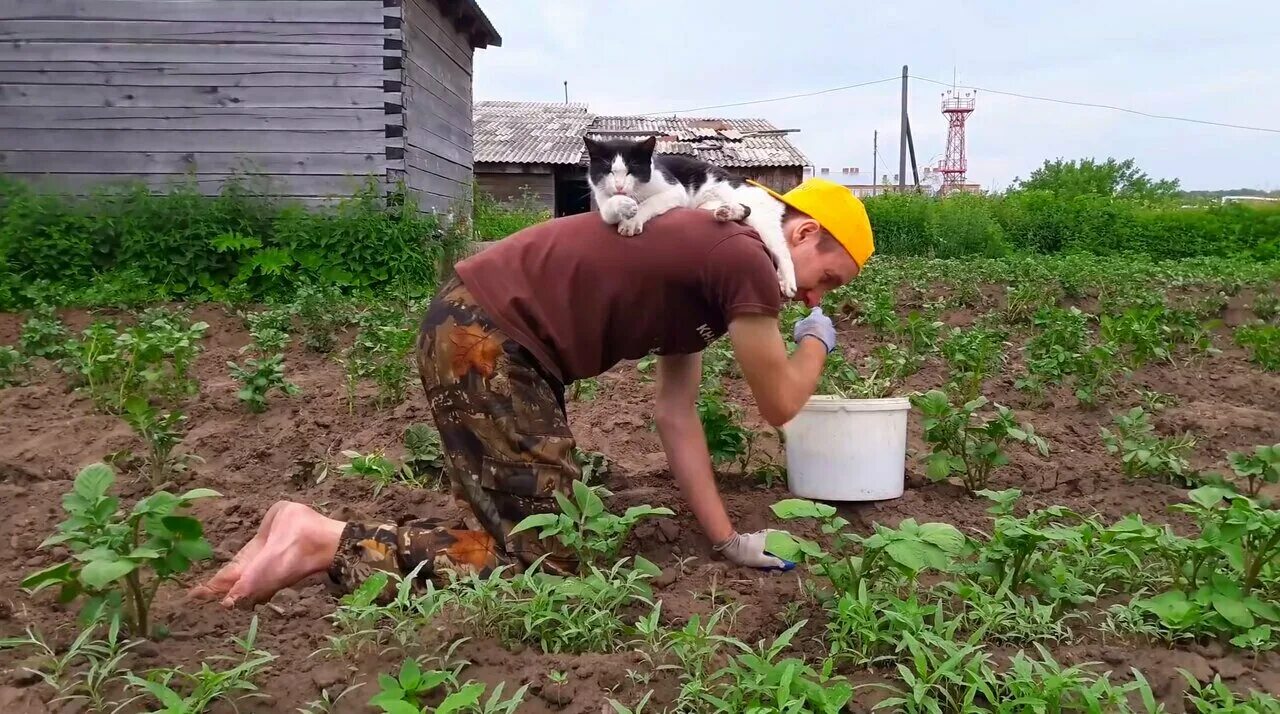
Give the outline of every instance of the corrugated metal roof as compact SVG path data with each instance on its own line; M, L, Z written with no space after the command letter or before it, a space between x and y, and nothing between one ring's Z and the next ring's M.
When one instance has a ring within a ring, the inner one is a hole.
M725 167L805 166L809 162L802 152L788 141L785 133L766 120L678 117L592 116L585 104L493 101L475 103L474 114L475 162L575 164L584 159L583 135L598 139L619 138L637 139L652 135L659 137L657 152L688 155Z
M809 162L802 152L787 140L785 133L765 119L619 116L597 116L588 133L594 139L635 138L652 135L658 137L657 152L688 155L725 167L805 166Z
M474 158L475 162L574 164L579 162L584 149L582 140L593 119L584 103L558 103L491 101L476 102L473 112L474 132Z

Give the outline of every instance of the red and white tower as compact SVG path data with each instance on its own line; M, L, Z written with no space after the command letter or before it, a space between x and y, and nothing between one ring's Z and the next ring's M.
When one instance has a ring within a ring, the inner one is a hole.
M945 194L950 191L962 187L966 180L967 164L965 127L968 116L974 111L975 103L974 92L959 93L955 90L949 90L942 95L941 111L948 123L948 134L945 154L938 168L942 176L941 193Z

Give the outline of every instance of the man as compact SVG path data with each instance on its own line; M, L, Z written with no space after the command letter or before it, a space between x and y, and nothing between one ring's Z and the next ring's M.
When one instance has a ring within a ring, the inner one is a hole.
M351 589L377 568L430 577L446 572L486 572L503 563L521 567L546 554L542 567L561 573L576 568L571 554L529 532L509 534L526 515L555 510L554 490L567 491L579 474L563 404L564 384L602 373L621 360L658 354L655 419L670 469L690 509L716 550L733 563L763 569L790 567L765 551L765 532L741 534L734 529L716 487L708 450L695 406L701 378L701 349L726 332L763 418L776 427L789 422L813 393L827 356L836 346L832 321L816 309L795 326L796 349L789 357L777 323L781 302L774 264L756 234L741 224L717 222L708 211L677 209L648 223L642 236L623 239L595 213L566 217L527 228L457 266L457 277L442 287L423 320L417 352L419 370L443 444L452 491L471 511L461 529L418 520L405 525L346 523L327 518L301 504L280 502L268 510L256 536L220 571L191 594L231 606L265 601L280 589L326 569L337 582ZM798 300L815 309L825 294L855 277L875 249L863 204L844 187L813 178L785 195L772 194L788 206L783 226L795 267Z

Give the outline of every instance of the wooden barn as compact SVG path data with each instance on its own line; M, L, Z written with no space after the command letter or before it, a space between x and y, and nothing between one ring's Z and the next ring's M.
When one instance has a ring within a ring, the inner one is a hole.
M502 40L475 0L0 0L0 174L79 192L108 181L134 178L159 187L187 178L212 193L233 173L248 172L265 176L273 193L314 202L349 193L370 177L389 188L403 180L425 210L444 211L469 192L473 175L472 62L475 49L498 45Z
M503 202L528 196L558 216L590 210L590 198L586 183L583 136L599 139L658 137L658 153L689 155L722 166L734 173L757 181L783 192L801 183L808 160L786 137L795 130L779 129L765 119L737 119L592 115L585 104L480 101L475 104L476 186Z

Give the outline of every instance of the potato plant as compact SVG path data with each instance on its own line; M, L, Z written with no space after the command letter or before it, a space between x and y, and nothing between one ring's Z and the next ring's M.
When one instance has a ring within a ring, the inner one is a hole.
M232 377L241 383L242 387L237 393L237 397L251 412L260 413L267 410L269 393L276 391L291 397L301 393L301 389L295 384L285 378L283 354L278 353L245 360L244 367L235 362L227 362Z
M1191 434L1185 434L1180 437L1159 437L1148 415L1142 407L1134 407L1127 412L1115 416L1115 430L1101 428L1101 435L1108 452L1121 455L1124 474L1132 478L1149 477L1170 480L1177 483L1188 483L1194 476L1186 456L1195 448L1196 440Z
M189 463L201 460L198 456L191 454L174 454L174 448L182 441L183 435L181 427L187 418L179 411L163 412L151 405L143 397L133 396L125 401L123 418L147 446L147 454L144 460L151 485L155 487L164 481L166 476L184 471Z
M675 515L669 508L643 505L629 507L622 515L608 513L601 496L612 495L601 486L589 487L581 481L574 481L571 497L557 490L554 495L559 508L559 513L543 513L527 516L511 530L511 536L529 530L540 529L538 536L543 539L555 537L584 563L605 566L617 560L624 544L634 526L641 520L650 517Z
M25 373L29 367L28 359L22 353L10 346L0 346L0 388L20 385L25 382Z
M1242 482L1246 485L1245 494L1255 498L1265 484L1280 484L1280 444L1256 446L1253 453L1234 452L1228 453L1228 462L1234 473L1237 482Z
M72 491L64 495L63 508L69 516L58 527L58 532L44 540L40 547L62 546L71 552L70 559L26 576L21 586L33 593L57 585L59 602L68 603L85 596L80 619L85 623L96 621L100 616L121 620L135 636L151 637L150 606L160 585L175 578L189 569L192 562L207 559L213 554L198 520L182 514L194 501L220 495L211 489L194 489L177 496L162 490L137 502L127 513L121 510L118 498L106 495L116 477L110 467L97 463L82 470L76 477Z
M201 349L201 343L209 324L202 322L190 323L182 314L152 308L140 314L136 326L121 328L111 322L97 321L82 332L81 338L73 343L64 362L65 367L99 407L111 413L120 413L129 399L136 396L151 401L177 400L195 393L198 386L188 373Z
M925 440L931 447L931 451L924 459L927 477L938 482L955 476L970 493L976 493L987 487L991 471L1010 462L1003 449L1008 442L1024 443L1042 455L1048 455L1048 443L1037 435L1030 424L1017 422L1012 411L1000 405L994 405L994 416L984 417L979 413L989 402L983 396L956 406L940 389L912 397L912 403L922 414Z

